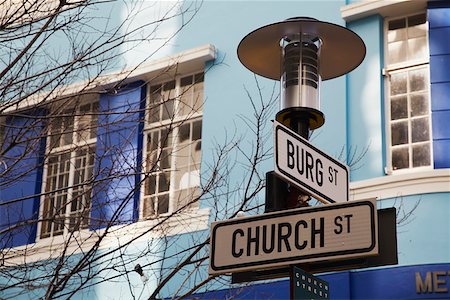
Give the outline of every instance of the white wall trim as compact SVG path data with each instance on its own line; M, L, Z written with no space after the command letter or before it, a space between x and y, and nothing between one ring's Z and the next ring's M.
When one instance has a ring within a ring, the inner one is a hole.
M350 200L358 200L376 197L379 199L394 198L403 196L442 192L450 192L450 169L437 169L428 171L414 172L403 174L396 174L372 179L353 182L350 183Z
M207 44L178 53L173 55L149 61L138 66L121 70L117 72L100 76L92 82L87 81L83 81L67 86L63 86L51 92L51 95L45 93L37 94L32 97L25 99L16 105L10 107L5 110L7 112L26 109L40 103L45 98L50 99L54 99L79 95L80 92L87 93L92 93L104 91L109 87L119 82L123 84L130 83L139 80L143 80L147 82L154 80L164 80L164 78L171 78L180 74L204 70L204 63L216 59L216 47L211 44Z
M164 218L140 221L130 224L110 227L107 236L100 244L99 249L105 249L122 245L132 240L137 243L154 239L205 230L209 229L209 224L210 208L202 208L204 209L189 210L177 213L169 218L161 224L157 224ZM45 260L59 258L67 242L67 236L58 236L51 238L41 239L35 243L4 250L3 255L0 259L0 265L5 267L12 266ZM98 240L99 235L103 233L104 229L96 231L86 230L77 231L74 236L70 241L66 248L67 255L75 255L89 250Z
M341 16L344 20L348 22L356 20L373 15L378 14L384 17L391 17L399 15L404 15L410 13L415 12L426 9L427 4L428 0L366 0L354 3L341 7Z

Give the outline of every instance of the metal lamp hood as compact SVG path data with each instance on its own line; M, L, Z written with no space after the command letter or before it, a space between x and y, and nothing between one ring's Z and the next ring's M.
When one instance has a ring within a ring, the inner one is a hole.
M239 59L244 66L253 72L264 77L276 80L280 80L282 73L282 68L280 40L284 37L291 36L301 33L317 37L322 41L320 60L320 74L323 80L333 79L349 72L356 68L364 59L366 52L366 48L361 38L352 31L342 26L305 17L296 17L280 22L267 25L257 29L250 33L241 40L237 51Z

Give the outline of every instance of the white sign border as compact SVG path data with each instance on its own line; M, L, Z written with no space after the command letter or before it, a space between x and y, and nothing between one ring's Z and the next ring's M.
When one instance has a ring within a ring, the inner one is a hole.
M338 203L313 207L286 210L278 212L269 213L248 217L243 217L234 219L215 222L211 223L210 250L209 274L220 274L234 272L240 272L257 269L265 269L284 265L320 261L323 257L323 261L361 257L366 253L371 253L378 245L378 232L376 198L368 200L349 201L342 203ZM371 244L368 248L360 249L344 250L314 254L306 256L293 256L264 261L241 263L218 267L214 265L215 253L215 238L217 229L223 226L239 224L261 220L293 215L299 215L303 214L357 206L369 205L371 220Z
M291 183L296 186L300 189L308 193L309 193L320 201L326 204L333 203L338 203L334 200L315 189L304 183L283 170L278 166L279 158L277 150L278 148L278 141L277 134L278 130L282 130L289 135L298 140L303 144L317 152L321 155L328 159L346 171L346 197L345 201L338 201L341 203L349 201L349 167L343 164L332 157L311 144L305 139L291 130L281 123L274 121L274 133L275 143L274 147L275 157L275 174L286 179Z

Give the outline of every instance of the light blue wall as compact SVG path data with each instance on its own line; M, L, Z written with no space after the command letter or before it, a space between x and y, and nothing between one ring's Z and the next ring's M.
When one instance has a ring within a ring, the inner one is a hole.
M348 164L352 164L352 156L359 157L367 150L358 163L352 168L351 175L351 180L354 181L383 176L385 163L384 154L385 150L383 141L384 125L384 112L382 90L382 81L381 72L383 61L383 38L383 20L378 14L364 19L349 23L348 27L357 33L364 41L366 45L367 51L366 57L363 63L354 71L347 76L348 80L347 121L347 154Z
M404 265L430 263L444 263L450 261L450 222L449 218L450 210L450 197L449 193L431 193L400 197L393 199L385 199L378 202L378 208L385 208L395 206L397 209L397 226L398 252L399 264Z

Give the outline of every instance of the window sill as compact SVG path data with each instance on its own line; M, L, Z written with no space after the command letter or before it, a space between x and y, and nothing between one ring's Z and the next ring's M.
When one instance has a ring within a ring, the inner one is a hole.
M375 197L379 199L393 198L411 195L415 195L431 193L446 192L450 192L450 169L431 169L433 170L413 171L405 173L389 175L372 179L359 181L350 183L350 200L358 200L371 198Z
M149 220L145 220L130 224L111 227L107 237L102 242L98 249L110 248L131 241L135 242L146 241L150 239L187 233L209 229L209 220L210 210L206 208L196 210L186 211L170 217L163 217ZM0 262L3 266L12 266L50 259L55 259L59 257L67 242L67 236L55 236L57 237L41 239L35 243L9 249L6 250ZM104 232L104 229L96 231L90 231L86 229L76 232L66 248L66 252L70 255L75 255L79 253L85 253L98 241L98 237Z

